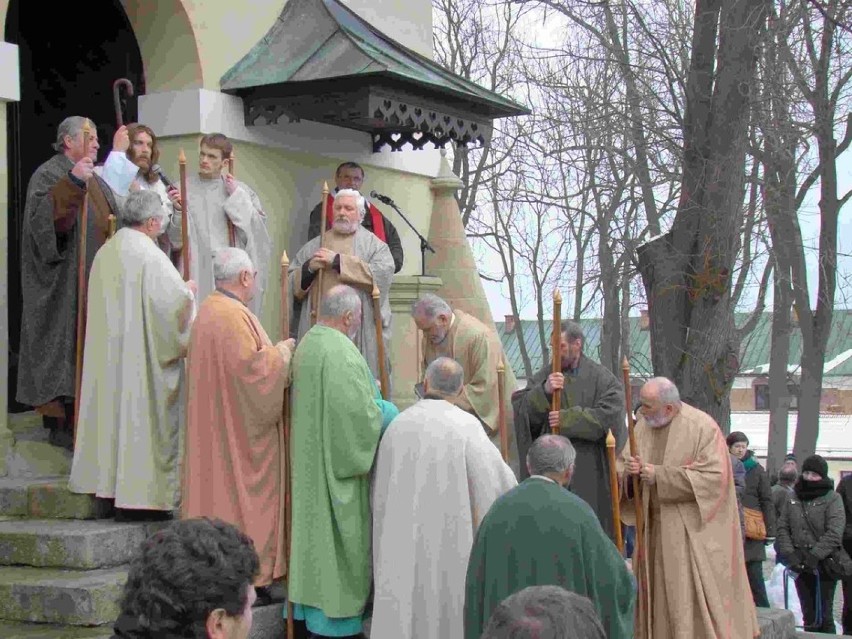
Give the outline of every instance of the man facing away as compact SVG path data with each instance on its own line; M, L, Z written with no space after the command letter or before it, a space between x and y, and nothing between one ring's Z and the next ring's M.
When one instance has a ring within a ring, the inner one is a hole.
M299 637L307 637L307 630L321 637L357 637L361 634L363 615L371 585L370 532L370 474L381 433L398 412L392 404L381 400L372 372L352 340L358 334L362 318L361 300L356 290L340 284L329 290L321 301L319 322L300 340L293 359L292 406L292 538L287 591L293 603Z
M496 334L476 318L458 309L453 310L445 300L433 294L425 294L412 305L412 315L416 325L423 334L423 370L438 357L450 357L461 363L464 371L464 385L461 392L448 400L479 419L492 441L499 435L499 393L497 368L501 361L504 365L504 393L507 415L510 411L509 400L515 385L515 377L503 354L502 346ZM510 458L514 470L518 472L514 429L509 428Z
M361 223L364 228L375 235L379 239L387 244L394 261L394 273L399 272L403 266L404 256L402 245L397 231L393 224L375 206L364 197L365 213ZM344 189L349 189L361 192L365 176L364 170L359 164L350 161L340 164L335 171L335 188L333 193L328 194L326 204L327 228L331 228L333 224L333 203L336 193ZM311 239L320 235L321 217L321 207L319 203L310 212L308 238Z
M574 475L576 453L570 441L562 436L544 435L532 444L525 459L530 477L497 500L483 520L475 539L467 570L465 592L465 639L478 639L494 610L506 597L529 586L540 585L556 585L589 598L594 606L610 639L631 639L633 635L633 613L635 589L624 559L602 529L595 514L585 501L565 489Z
M637 614L636 639L751 639L759 634L754 604L748 582L729 452L721 430L709 415L680 401L678 388L669 379L657 377L646 382L640 391L641 416L635 430L638 455L632 458L626 450L622 455L626 475L640 477L645 526L642 555L634 558L634 571L640 561L647 580L651 609ZM630 477L625 477L628 489L622 493L621 519L631 525L635 523Z
M119 519L142 517L155 519L167 518L179 502L180 482L178 470L182 454L182 428L184 381L184 363L194 305L194 282L185 282L154 241L163 229L163 209L159 196L151 191L132 192L121 212L124 227L97 252L89 280L88 314L77 437L69 485L71 491L115 500Z
M220 132L203 136L200 143L199 173L187 175L189 240L190 244L190 272L199 284L199 303L215 290L215 280L213 272L213 256L217 250L230 246L229 221L234 227L236 247L246 251L258 272L255 295L249 307L256 316L260 316L271 260L271 242L266 225L266 217L258 197L252 189L229 173L222 174L226 164L232 155L233 146L230 140ZM182 248L181 193L175 199L173 190L170 196L175 206L175 214L168 232L172 247L176 250Z
M338 283L353 287L359 297L363 314L363 321L354 334L353 341L367 362L376 380L380 378L372 292L375 283L380 293L380 309L386 366L390 377L390 359L391 317L389 294L393 270L393 260L387 245L361 225L361 217L364 209L363 198L357 191L343 189L338 192L334 201L334 219L332 228L326 235L326 246L320 247L320 237L313 238L298 251L289 268L290 290L295 302L302 302L298 322L299 339L311 329L312 304ZM324 271L321 291L316 295L313 290L319 287L319 272Z
M257 318L247 307L255 294L256 271L245 250L225 247L217 252L213 261L216 290L201 305L191 331L188 355L188 406L185 461L183 471L182 518L203 516L221 519L235 525L252 538L260 558L260 570L255 585L265 589L286 573L285 563L284 497L286 464L282 427L283 392L290 382L290 362L295 343L292 339L273 344Z
M247 639L253 623L252 607L256 598L252 581L258 570L258 558L250 539L233 526L219 520L192 519L174 523L156 532L146 539L131 563L121 602L120 615L114 625L114 639L176 639L188 637L199 639Z
M97 132L91 121L79 116L70 116L58 126L56 142L53 146L57 153L35 171L29 182L23 221L21 250L22 318L16 401L34 407L44 418L46 427L51 428L51 442L69 448L73 446L71 427L74 421L76 364L76 326L78 283L79 218L85 193L88 192L87 238L85 262L87 275L96 253L107 238L109 216L119 212L109 186L94 174L94 164L99 146ZM83 126L88 121L91 129L88 155L84 155Z
M488 439L477 419L454 405L453 400L462 392L464 371L458 362L442 356L427 367L425 379L425 398L401 413L380 443L373 486L373 546L375 593L371 631L374 636L404 639L439 639L462 636L463 623L464 573L476 529L495 499L517 484L514 474Z
M514 409L519 455L524 458L530 442L558 425L562 434L570 439L577 453L577 474L570 489L587 502L596 513L604 530L613 538L612 509L608 462L606 456L606 438L608 430L612 430L616 443L616 454L621 450L627 439L624 394L620 383L609 370L587 357L583 352L584 336L581 327L574 321L564 321L561 326L560 346L561 372L553 373L549 362L529 382L527 388L514 394L512 400ZM553 392L561 393L560 411L550 411ZM527 476L522 468L522 477Z

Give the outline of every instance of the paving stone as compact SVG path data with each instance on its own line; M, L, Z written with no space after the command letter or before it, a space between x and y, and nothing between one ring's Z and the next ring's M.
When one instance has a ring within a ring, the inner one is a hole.
M796 636L795 629L795 623L793 613L787 610L774 608L757 608L757 616L759 625L761 630L760 639L792 639Z
M252 611L253 619L253 624L249 635L249 639L280 639L286 635L286 624L283 615L284 604L279 603L271 605L254 607Z
M130 561L147 534L144 524L118 523L111 521L36 520L0 521L0 564L48 567L91 569L126 564Z
M119 601L127 576L127 568L116 568L87 571L63 570L27 567L7 567L0 570L0 619L17 622L29 622L83 626L112 624L119 613Z

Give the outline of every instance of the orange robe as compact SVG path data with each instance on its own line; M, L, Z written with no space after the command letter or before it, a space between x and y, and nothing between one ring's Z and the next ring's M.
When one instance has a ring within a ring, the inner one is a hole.
M191 332L188 356L188 407L183 489L182 518L203 516L221 519L235 525L252 539L260 559L260 572L254 585L263 586L286 574L284 510L286 459L281 420L284 388L289 385L289 351L275 347L254 315L242 302L215 291L201 305Z

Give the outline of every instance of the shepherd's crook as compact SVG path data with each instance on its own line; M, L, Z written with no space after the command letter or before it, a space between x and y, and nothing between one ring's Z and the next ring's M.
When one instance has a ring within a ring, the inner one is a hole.
M385 354L383 338L383 331L381 309L380 292L374 281L372 292L373 308L375 328L377 343L377 353L380 376L382 399L389 400L389 380L387 368L385 362Z
M558 373L562 371L560 347L561 349L561 307L562 299L560 291L558 289L553 292L553 311L552 342L551 346L552 354L552 373ZM560 407L562 390L553 388L551 412L560 412ZM558 423L552 429L552 434L560 435L560 427Z
M125 86L128 98L134 96L134 88L132 82L126 78L119 78L113 82L113 93L115 112L116 116L117 128L124 126L120 95L120 87Z
M285 463L284 517L285 539L285 561L288 589L286 627L287 639L294 639L293 605L289 595L290 574L289 568L292 529L291 508L291 494L290 449L291 442L290 433L290 390L289 385L284 389L282 409L283 438L284 446L283 463ZM288 340L290 331L288 277L289 261L286 251L281 256L281 340Z
M80 397L81 393L86 319L87 288L86 259L88 227L88 189L84 189L81 210L77 225L79 235L78 252L78 264L77 317L76 334L75 405L73 429L75 438L80 411ZM89 147L92 130L88 118L82 126L83 158L89 157Z

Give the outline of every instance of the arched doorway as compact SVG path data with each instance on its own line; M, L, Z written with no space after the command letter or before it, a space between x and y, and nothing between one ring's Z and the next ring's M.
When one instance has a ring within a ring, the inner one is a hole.
M49 6L29 0L11 0L7 10L5 40L19 46L20 63L21 101L7 104L7 140L9 176L8 250L9 374L9 412L28 410L15 401L17 382L17 359L21 322L21 297L20 264L21 229L28 180L37 167L51 156L57 125L67 115L86 115L96 123L101 144L99 160L103 161L110 148L116 126L111 85L116 78L125 77L133 82L137 96L145 91L142 58L133 30L119 0L101 0L81 7L72 3L54 3ZM124 122L133 122L137 116L136 97L125 101Z

